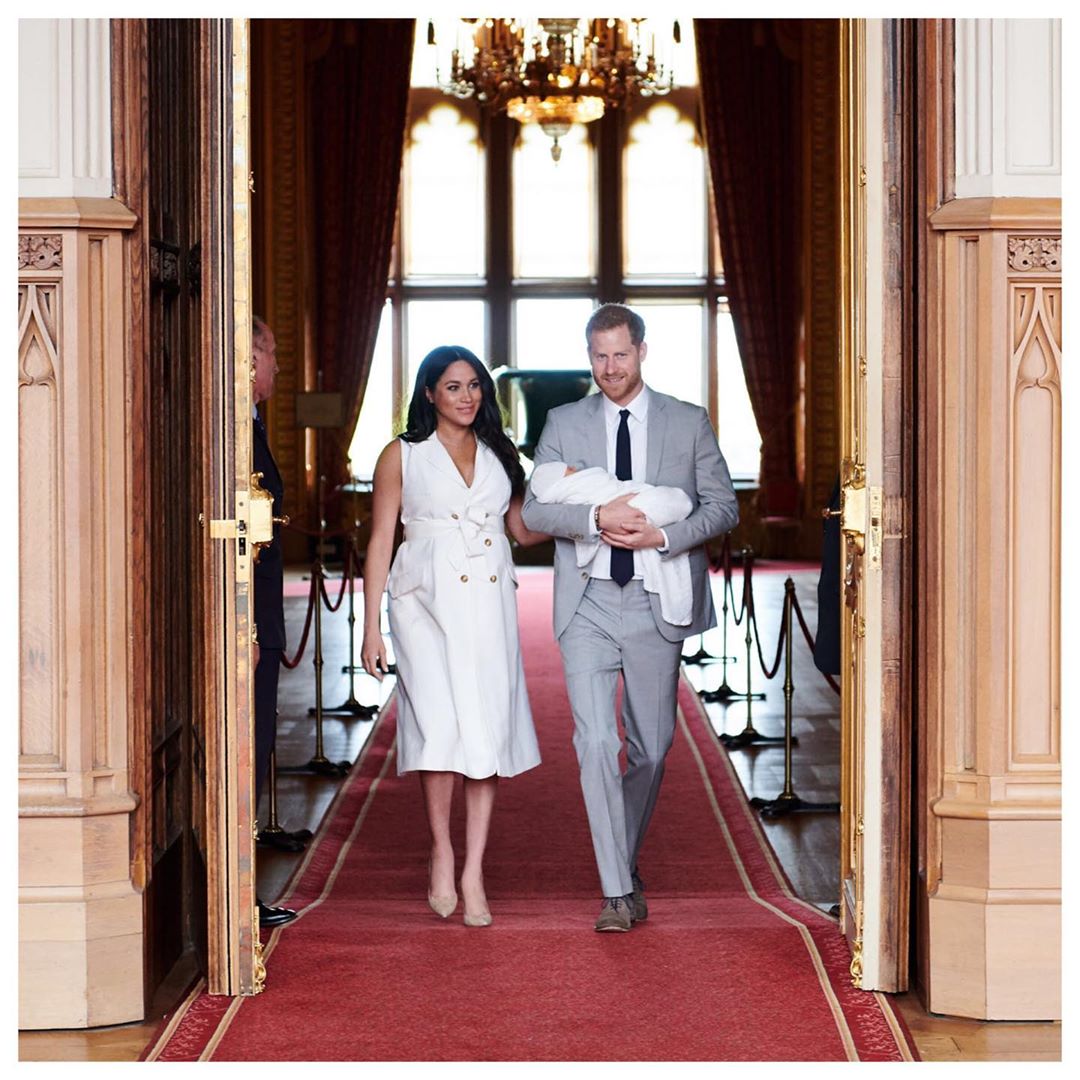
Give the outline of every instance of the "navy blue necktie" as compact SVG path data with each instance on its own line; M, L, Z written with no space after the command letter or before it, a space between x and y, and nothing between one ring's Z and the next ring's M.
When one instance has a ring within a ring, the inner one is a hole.
M632 480L632 468L630 434L628 424L629 410L623 408L620 412L620 420L616 440L616 477L620 480ZM611 577L620 587L624 587L634 576L634 565L633 552L627 549L611 547Z

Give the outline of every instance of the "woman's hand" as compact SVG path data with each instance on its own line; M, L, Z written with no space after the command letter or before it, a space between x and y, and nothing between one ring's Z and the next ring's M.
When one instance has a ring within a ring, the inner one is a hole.
M388 663L384 637L376 630L366 630L364 636L361 652L362 665L365 671L376 678L381 682L388 667Z

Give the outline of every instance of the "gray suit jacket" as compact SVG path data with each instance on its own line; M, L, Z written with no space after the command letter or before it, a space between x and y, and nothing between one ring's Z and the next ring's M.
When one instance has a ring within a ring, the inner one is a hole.
M649 484L679 487L689 495L695 508L685 520L664 527L669 540L668 558L688 550L693 588L693 612L690 626L677 626L663 620L658 595L649 594L659 633L672 642L697 634L716 624L704 542L729 531L738 523L737 502L729 473L705 409L651 390L648 415L646 479ZM555 637L560 638L578 607L588 582L588 573L576 565L574 541L590 535L590 506L543 504L535 499L530 486L523 505L523 517L527 527L556 537L554 616ZM535 465L559 459L576 468L609 467L602 393L550 410L534 456Z

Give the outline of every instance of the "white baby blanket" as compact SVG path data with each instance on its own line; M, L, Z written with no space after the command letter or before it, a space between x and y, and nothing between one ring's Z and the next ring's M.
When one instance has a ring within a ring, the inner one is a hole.
M554 461L535 467L531 479L532 492L539 501L546 503L589 505L603 504L628 492L637 492L630 504L644 513L651 524L659 528L686 518L693 509L691 498L681 489L632 481L620 481L600 467L587 468L566 475L566 463ZM663 619L674 625L689 625L692 613L692 586L687 552L664 559L655 548L635 550L636 564L642 574L644 589L659 595ZM575 541L577 564L583 567L595 557L601 542L596 538Z

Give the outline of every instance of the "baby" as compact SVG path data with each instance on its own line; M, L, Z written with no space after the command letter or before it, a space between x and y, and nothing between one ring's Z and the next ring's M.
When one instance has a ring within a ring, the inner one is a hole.
M599 466L576 470L559 460L535 466L531 479L531 490L539 502L585 505L604 504L631 491L637 493L628 504L641 510L652 525L659 528L686 518L694 508L690 497L679 488L651 485L644 482L618 480ZM663 619L674 625L689 625L692 612L692 588L688 556L686 552L664 559L655 548L635 550L636 564L642 575L645 590L659 595ZM594 558L601 542L599 538L575 541L577 564L584 567Z

